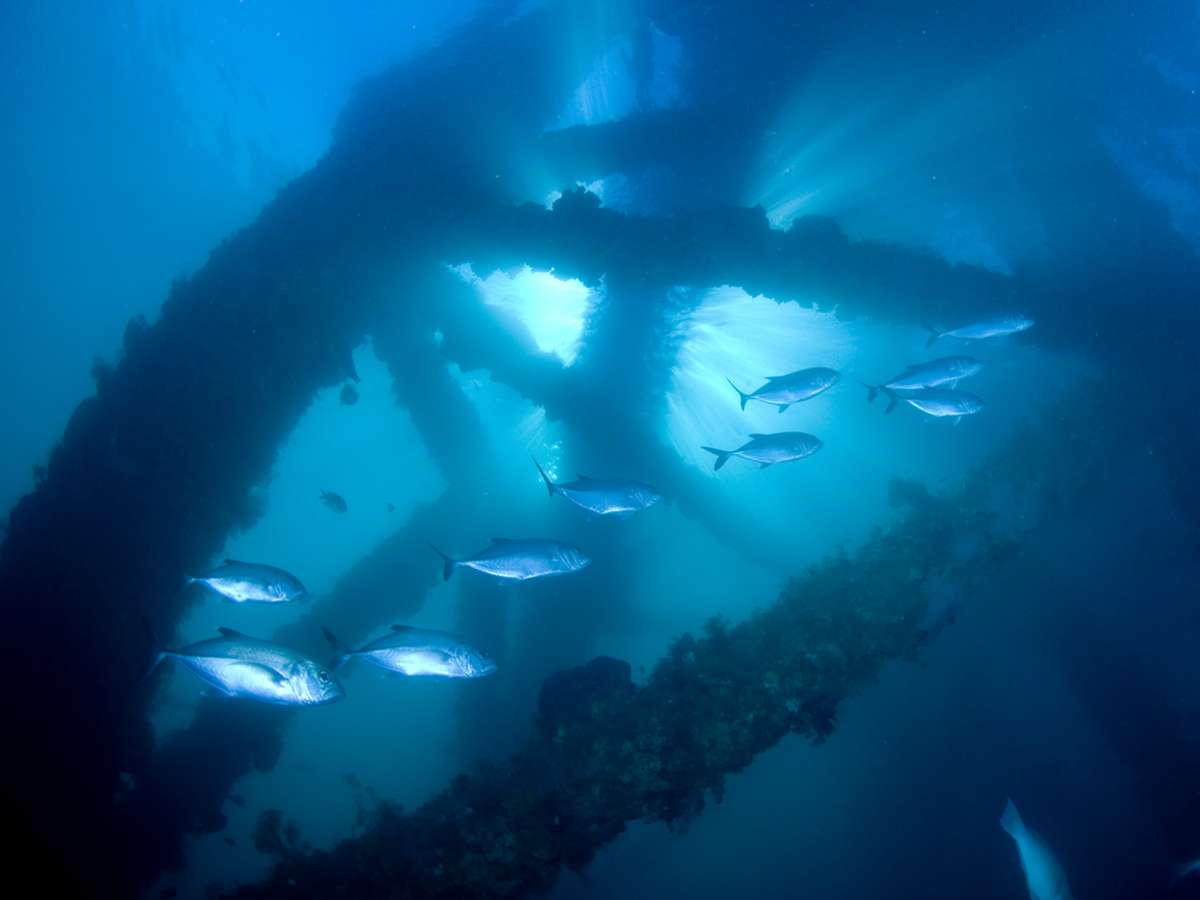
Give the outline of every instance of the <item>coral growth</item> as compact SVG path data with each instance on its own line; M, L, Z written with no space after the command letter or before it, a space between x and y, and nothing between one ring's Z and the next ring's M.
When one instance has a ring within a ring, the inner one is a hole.
M839 704L871 684L887 660L912 659L940 626L928 627L929 586L937 580L963 581L968 570L977 577L1012 554L1017 540L994 533L995 515L970 499L980 493L976 478L949 499L911 490L898 492L907 511L898 524L874 534L856 554L834 556L789 582L771 607L736 626L712 619L699 639L687 634L675 641L644 686L634 686L626 663L606 657L550 677L541 690L535 734L511 759L460 778L415 813L406 816L385 806L365 832L326 852L283 858L269 882L239 891L241 899L300 896L503 898L548 888L562 868L580 869L634 819L683 828L704 809L707 795L720 800L724 779L791 732L820 743L834 731Z

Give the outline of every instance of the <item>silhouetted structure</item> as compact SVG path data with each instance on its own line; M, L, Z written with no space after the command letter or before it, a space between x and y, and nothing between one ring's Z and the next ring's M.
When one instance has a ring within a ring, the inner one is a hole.
M694 50L682 77L691 108L642 111L617 122L542 135L604 46L604 34L563 53L572 13L556 5L519 17L491 13L428 54L365 84L342 118L333 148L317 167L288 186L257 220L216 249L202 270L174 286L156 323L130 322L119 363L96 368L96 393L78 406L36 487L13 509L0 553L0 596L19 629L4 630L3 657L25 680L9 699L5 760L22 826L10 849L43 874L46 891L101 884L127 894L181 861L184 834L220 828L222 799L240 775L275 764L287 716L201 704L192 725L153 751L146 717L154 685L135 680L146 656L139 614L168 636L185 611L179 576L213 559L231 531L251 525L276 451L318 390L344 381L348 354L370 334L449 488L346 574L331 597L282 638L318 651L320 622L351 642L400 610L380 599L402 597L415 611L436 575L423 541L480 505L476 488L486 477L463 452L483 439L475 412L444 368L485 369L567 425L576 458L630 458L687 514L741 553L778 564L789 557L777 538L720 507L703 479L683 468L655 439L671 357L665 319L687 311L666 303L669 287L733 284L780 299L820 294L844 314L906 320L995 309L1019 301L1046 341L1073 347L1079 310L1095 310L1085 344L1109 368L1131 370L1155 351L1181 363L1190 350L1169 339L1196 330L1195 308L1172 292L1199 282L1195 259L1133 189L1112 189L1103 200L1126 227L1097 239L1115 262L1085 281L1082 266L1051 268L1013 279L878 242L850 240L828 219L802 218L786 231L771 230L762 210L735 207L740 166L783 102L822 26L852 27L832 9L799 20L791 3L766 3L751 17L737 5L662 2L631 3L621 26L644 29L649 19ZM549 711L530 748L556 762L540 772L519 755L511 782L497 771L459 783L414 819L385 817L367 838L314 861L294 860L315 883L353 884L369 896L382 876L351 864L375 842L400 854L391 865L413 877L413 896L479 888L485 863L497 896L545 885L559 864L579 865L632 816L677 819L695 811L702 793L789 730L827 734L836 704L872 676L884 659L916 649L919 596L903 592L839 613L793 588L767 616L677 649L648 686L634 690L609 669L596 719L562 724ZM461 261L483 272L528 263L606 289L606 303L571 370L508 335L443 268ZM1194 379L1140 397L1143 426L1164 438L1174 491L1195 520L1197 427ZM558 187L618 169L643 180L645 214L615 213L586 192L569 190L551 209L517 203L520 162L540 159ZM916 515L919 547L904 550L904 528L876 541L878 576L902 558L933 566L943 551L920 527L966 514L939 504L940 521ZM1083 138L1074 178L1058 184L1064 208L1121 178ZM769 655L765 629L802 625L828 643L808 646L822 664ZM654 768L652 748L611 743L648 720L683 749L666 771ZM612 783L601 807L580 806L579 777L604 781L616 764L640 766L632 784ZM536 829L536 838L490 860L478 848L519 824ZM808 581L848 591L860 576L832 562ZM1122 272L1120 299L1096 309L1090 292ZM734 726L733 701L753 703L763 719ZM679 720L662 719L663 705L682 696L695 706ZM1164 297L1126 273L1148 269L1169 287ZM767 649L745 676L727 671L731 660ZM531 787L547 807L514 806L513 791ZM560 86L542 77L548 57L570 70ZM603 598L614 588L598 578L580 588ZM441 849L449 855L441 868L418 869ZM639 390L595 390L600 383L635 385ZM720 748L698 723L724 732Z

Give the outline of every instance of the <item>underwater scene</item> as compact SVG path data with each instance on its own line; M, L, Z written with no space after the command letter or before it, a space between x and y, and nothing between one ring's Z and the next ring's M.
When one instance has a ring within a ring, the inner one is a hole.
M9 422L0 452L0 593L5 671L6 870L18 896L152 900L754 898L833 900L1177 900L1200 895L1200 2L837 0L8 0L1 4L0 396Z

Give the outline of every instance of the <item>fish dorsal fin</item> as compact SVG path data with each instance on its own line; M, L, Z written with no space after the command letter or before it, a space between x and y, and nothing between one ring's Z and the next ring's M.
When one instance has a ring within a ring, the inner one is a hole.
M752 439L757 439L762 438L769 437L769 435L760 433L749 433L748 437Z
M235 638L244 638L248 636L243 633L231 628L225 627L218 627L217 631L224 637Z
M582 481L595 481L596 479L581 473L576 473L577 480Z
M510 542L514 539L503 537L492 537L490 539L493 544L501 544Z
M242 561L228 558L227 558L223 561L225 565L248 565Z
M402 633L411 631L416 630L411 626L394 624L390 626L390 630L397 633Z
M766 376L766 380L769 381L781 380L790 377L790 375L795 373L790 373L788 374L780 375Z

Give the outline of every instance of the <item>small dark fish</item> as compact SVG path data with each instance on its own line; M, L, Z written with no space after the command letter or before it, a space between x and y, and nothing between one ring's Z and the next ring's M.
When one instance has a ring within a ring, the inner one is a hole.
M719 470L731 457L736 456L758 463L762 469L771 465L805 458L820 450L823 445L821 440L810 434L795 432L784 432L769 434L749 434L750 441L736 449L727 451L707 446L701 448L717 456L713 470Z
M223 839L225 844L230 847L236 847L236 841L232 837L226 836Z
M393 503L390 502L386 504L387 511L390 513L394 512L395 508Z
M340 395L340 401L342 405L351 406L355 405L359 399L359 393L355 387L351 384L345 384Z
M233 803L240 808L245 808L245 799L243 795L237 794L229 794L228 799Z
M749 400L758 400L778 407L780 414L793 404L811 399L832 387L838 379L839 373L831 368L817 367L802 370L784 375L768 377L767 383L751 393L742 392L731 380L726 378L730 385L738 393L742 410L744 411Z
M340 514L345 513L348 509L348 505L345 499L340 495L332 491L322 490L320 494L320 499L330 510Z
M352 789L359 789L361 786L361 782L359 778L353 774L351 773L345 775L344 780Z

